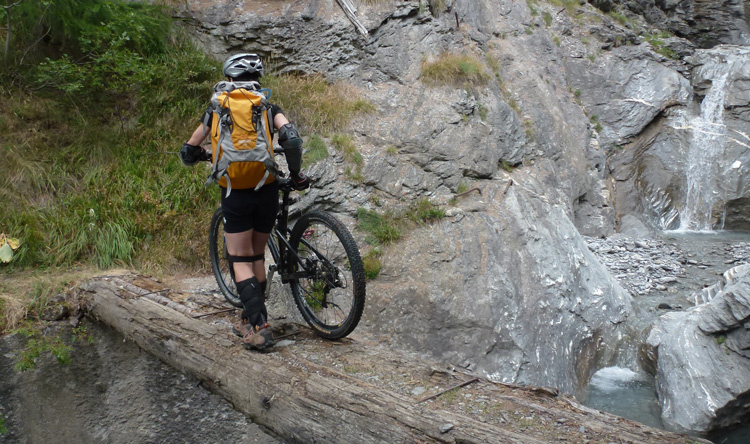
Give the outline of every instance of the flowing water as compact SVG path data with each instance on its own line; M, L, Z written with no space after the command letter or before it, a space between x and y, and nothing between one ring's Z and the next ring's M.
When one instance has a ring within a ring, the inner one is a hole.
M680 231L709 231L723 228L723 218L716 220L718 215L723 213L727 198L725 190L727 184L742 166L741 162L726 159L725 153L728 142L734 139L728 132L724 119L725 103L733 82L739 76L750 55L748 48L737 48L710 50L703 53L703 65L696 69L696 74L710 85L700 105L699 112L686 111L678 120L677 129L691 130L690 144L687 151L686 192L684 207L680 211Z
M600 370L592 376L587 392L584 395L584 402L587 406L654 427L663 428L654 380L651 376L622 367L608 367ZM717 444L750 444L750 424L736 428L713 432L705 437Z
M675 255L686 260L695 260L695 265L686 264L687 272L673 284L686 308L690 308L696 300L693 296L702 289L719 281L719 274L736 265L750 262L750 233L742 232L715 231L711 232L664 232L661 238L665 243L664 255ZM580 399L585 405L654 427L663 428L661 419L654 378L639 368L636 351L628 350L622 352L616 366L603 368L593 375L585 392L580 395ZM739 428L714 432L705 437L718 444L750 444L750 423ZM643 306L644 313L648 313L647 308L668 300L672 306L677 306L666 291L659 296L634 295L637 301L646 302ZM649 256L650 251L639 251L640 255ZM654 316L665 312L655 311ZM628 282L621 282L629 289ZM628 275L620 269L619 274Z

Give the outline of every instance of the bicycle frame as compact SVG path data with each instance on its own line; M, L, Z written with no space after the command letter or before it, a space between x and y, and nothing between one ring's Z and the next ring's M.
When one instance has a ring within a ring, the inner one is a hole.
M269 275L268 279L271 280L274 274L278 272L284 285L290 281L305 278L310 276L313 271L309 269L308 264L300 258L289 242L289 237L291 230L288 225L288 221L291 186L288 180L282 180L280 184L280 188L282 192L282 201L279 215L268 242L268 246L275 263L269 266ZM330 262L320 252L304 239L301 239L302 244L307 248L314 253L317 258L322 260L326 263ZM294 264L300 265L301 270L295 271Z
M271 280L277 271L280 275L282 283L285 284L292 280L303 278L309 276L310 271L294 250L288 240L291 230L288 225L291 185L288 179L280 181L280 188L282 192L282 201L279 215L268 242L268 246L275 263L269 266L269 275L268 279ZM302 267L303 271L294 271L293 264L298 264ZM303 243L310 247L304 239Z

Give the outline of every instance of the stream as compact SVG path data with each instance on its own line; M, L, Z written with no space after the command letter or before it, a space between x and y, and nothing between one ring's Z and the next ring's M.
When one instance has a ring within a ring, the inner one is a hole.
M639 314L639 327L645 328L652 323L662 314L676 310L685 310L702 301L697 292L718 282L725 271L740 264L750 262L750 233L724 232L665 232L655 238L635 240L615 237L604 239L586 238L590 249L632 295ZM630 362L621 362L616 366L602 368L593 375L586 390L580 397L585 405L651 426L663 428L653 377L640 368L633 355ZM747 444L750 440L750 423L737 428L713 432L706 437L718 444Z

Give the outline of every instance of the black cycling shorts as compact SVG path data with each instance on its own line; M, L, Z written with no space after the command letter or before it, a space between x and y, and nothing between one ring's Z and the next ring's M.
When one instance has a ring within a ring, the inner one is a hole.
M224 216L224 231L228 233L237 233L252 230L263 233L270 233L274 225L279 208L279 189L278 180L262 186L257 192L253 188L247 189L233 189L227 199L226 194L226 189L222 188L221 204Z

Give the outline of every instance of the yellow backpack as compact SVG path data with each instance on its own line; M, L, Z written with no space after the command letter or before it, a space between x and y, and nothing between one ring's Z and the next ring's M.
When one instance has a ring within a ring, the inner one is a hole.
M221 82L215 85L210 107L211 113L206 115L210 120L213 165L206 185L216 182L221 186L227 188L227 196L231 193L232 188L241 189L253 188L257 190L265 184L273 182L280 171L274 160L271 126L269 115L270 106L258 82Z

